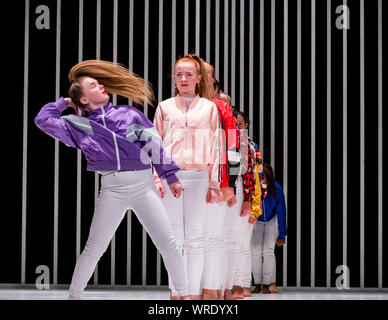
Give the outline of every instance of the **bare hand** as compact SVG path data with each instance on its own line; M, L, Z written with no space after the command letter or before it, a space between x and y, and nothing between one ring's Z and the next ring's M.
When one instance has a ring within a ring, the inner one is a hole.
M228 200L227 201L227 205L229 208L235 205L237 201L236 196L234 195Z
M250 213L252 211L252 207L251 202L247 201L244 201L241 208L240 217L243 217Z
M175 198L179 198L183 190L183 187L179 180L177 182L170 184L169 187L171 191Z
M221 198L217 201L222 202L226 202L231 199L234 195L234 191L232 187L223 187L225 188L221 188Z
M248 223L254 225L257 223L257 217L253 215L250 215L248 219Z
M221 195L221 191L219 189L209 188L207 193L206 200L207 203L215 203L220 199Z
M276 243L278 247L279 246L283 246L285 243L285 239L282 239L278 238Z
M165 191L163 186L161 182L159 181L154 183L156 184L155 185L158 191L161 198L163 199L165 195Z
M234 189L232 187L228 187L227 190L227 201L231 199L232 197L233 199L234 193Z
M69 98L64 98L64 99L68 106L74 109L76 114L77 115L84 114L84 112L73 102L71 98L67 97Z

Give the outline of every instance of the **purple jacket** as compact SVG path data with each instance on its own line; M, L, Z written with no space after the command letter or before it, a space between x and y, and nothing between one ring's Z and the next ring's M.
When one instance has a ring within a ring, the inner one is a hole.
M162 142L152 122L148 120L142 112L132 106L124 105L114 106L110 103L92 111L85 117L74 115L61 116L62 112L68 107L63 97L56 101L46 104L35 118L35 123L42 131L67 145L81 150L87 160L87 171L122 171L143 170L151 168L151 161L159 177L166 179L168 184L178 181L175 173L180 169L171 156L166 153Z

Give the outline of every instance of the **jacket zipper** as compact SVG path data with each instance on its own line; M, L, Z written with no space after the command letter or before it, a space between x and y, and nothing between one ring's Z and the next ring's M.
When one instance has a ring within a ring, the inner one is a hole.
M119 155L118 145L116 136L115 132L111 131L112 133L113 138L114 142L116 155L117 165L117 171L120 171L121 167ZM105 112L104 108L100 108L102 109L102 118L103 124L106 129L108 129L106 125L105 118Z
M188 118L188 114L189 106L190 102L185 100L186 106L185 121L186 132L187 132ZM183 158L184 168L185 166L185 154L183 154ZM186 145L185 148L186 150Z
M187 113L188 115L189 106L189 102L186 101L186 112L185 117L186 127L187 129L188 121L188 117Z
M263 218L264 222L266 222L265 209L265 202L263 198Z

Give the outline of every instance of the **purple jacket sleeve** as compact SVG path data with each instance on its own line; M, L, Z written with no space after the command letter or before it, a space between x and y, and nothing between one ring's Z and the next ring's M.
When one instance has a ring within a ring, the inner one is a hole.
M150 158L152 162L153 167L160 178L166 179L167 183L171 184L178 181L178 179L175 174L176 172L180 170L179 166L175 162L171 155L167 154L162 141L154 125L144 114L139 111L138 113L137 122L140 128L137 133L139 140L143 146L143 150L147 153Z
M61 113L67 108L67 104L62 96L61 98L54 102L50 102L43 107L35 118L35 124L44 132L52 137L57 139L67 145L75 148L79 148L78 142L82 135L80 131L78 137L77 131L72 128L70 124L64 119L60 119Z

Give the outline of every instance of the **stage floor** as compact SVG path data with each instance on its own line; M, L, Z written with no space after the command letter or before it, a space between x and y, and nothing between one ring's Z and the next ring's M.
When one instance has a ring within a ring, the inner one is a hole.
M307 291L280 291L276 294L253 294L252 297L248 297L242 300L388 300L388 292L329 292ZM169 290L129 290L117 289L119 290L86 289L83 299L88 300L169 300ZM48 290L28 289L0 289L0 300L66 300L68 296L68 289L52 289Z

